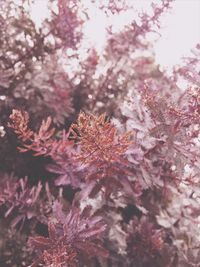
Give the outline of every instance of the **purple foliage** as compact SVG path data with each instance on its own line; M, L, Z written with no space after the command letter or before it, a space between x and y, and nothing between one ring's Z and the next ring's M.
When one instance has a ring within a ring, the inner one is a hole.
M135 12L134 2L109 0L91 1L91 5L105 13L109 21L127 11L133 12L133 20L119 31L115 31L111 24L106 30L106 40L102 54L94 47L87 47L83 27L91 18L84 1L66 0L48 1L50 16L44 20L41 26L36 26L30 14L31 3L27 0L13 1L1 1L0 10L1 55L0 86L0 235L0 266L7 267L36 266L55 267L185 267L198 266L200 257L199 220L200 210L199 205L200 161L199 142L200 119L199 44L192 52L191 57L185 57L182 66L174 69L171 77L156 64L152 44L148 42L148 34L159 34L160 19L172 5L172 0L163 0L152 3L150 12ZM187 90L180 89L178 81L184 79L187 84Z
M40 261L44 263L46 267L51 265L55 266L77 266L77 259L74 259L79 256L79 251L83 251L89 255L94 255L104 257L108 257L108 251L102 247L98 240L101 234L105 231L106 227L105 223L103 223L102 218L98 216L92 217L87 217L90 215L88 213L86 217L81 215L80 210L77 208L73 207L67 215L66 217L62 210L62 206L57 202L55 202L53 207L56 223L49 222L48 227L49 237L47 238L41 236L37 237L31 237L29 241L35 248L43 252L41 256L30 266L36 266Z

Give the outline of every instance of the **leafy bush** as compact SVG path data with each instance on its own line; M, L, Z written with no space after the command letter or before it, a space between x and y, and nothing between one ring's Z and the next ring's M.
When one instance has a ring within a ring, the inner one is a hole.
M191 56L185 59L185 65L175 68L171 76L162 71L155 62L152 44L147 41L149 34L156 34L160 26L159 18L172 6L172 1L164 0L152 5L152 14L142 13L135 14L134 1L124 1L91 1L91 5L105 13L109 19L129 11L133 12L133 20L119 31L115 31L111 25L107 28L107 40L102 54L93 47L88 47L85 41L84 28L90 18L87 7L82 0L65 0L47 1L50 14L39 28L31 17L31 1L14 1L8 0L2 2L0 7L1 57L0 84L0 146L1 152L0 163L0 265L4 267L38 266L53 267L97 266L132 267L186 267L199 266L200 251L199 234L199 171L200 167L199 138L200 103L199 92L199 44L192 52ZM179 79L184 79L189 88L184 90L178 86Z

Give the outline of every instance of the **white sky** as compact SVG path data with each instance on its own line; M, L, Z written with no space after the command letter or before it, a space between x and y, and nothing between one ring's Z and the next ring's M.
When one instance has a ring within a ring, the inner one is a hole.
M181 57L189 55L191 49L195 47L197 43L200 43L200 0L176 0L173 4L173 8L171 12L164 17L163 16L162 22L163 28L161 32L162 36L159 41L155 44L156 58L158 63L165 67L171 67L176 64L180 62Z
M172 10L167 14L162 17L161 22L162 27L160 32L162 36L155 44L156 60L158 64L165 68L169 68L180 63L182 57L189 55L191 49L196 46L197 43L200 43L200 0L175 0ZM95 46L97 50L101 51L105 42L105 27L111 22L106 19L106 16L97 9L96 9L90 4L90 0L82 0L83 2L89 9L90 22L86 26L85 33L90 44ZM36 3L32 11L32 17L39 24L43 17L49 13L46 5L47 1L45 0L36 0ZM128 13L120 18L116 16L112 18L112 22L118 30L125 21L130 21L133 13ZM151 0L129 0L139 9L143 9L148 11L150 6ZM160 3L160 0L156 1Z

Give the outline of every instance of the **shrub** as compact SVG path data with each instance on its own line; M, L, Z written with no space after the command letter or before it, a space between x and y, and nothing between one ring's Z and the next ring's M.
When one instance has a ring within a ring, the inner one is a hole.
M6 267L23 266L68 267L82 266L95 267L99 266L128 267L179 267L198 266L199 262L199 137L199 44L193 51L191 57L186 58L182 67L175 69L171 76L162 71L155 62L152 44L148 42L148 35L157 32L160 26L160 18L172 5L171 0L164 0L151 4L152 12L134 14L134 1L91 1L91 5L100 10L110 19L127 11L133 12L133 20L119 31L115 31L111 26L107 28L106 42L102 54L94 47L86 47L84 29L89 19L89 13L84 1L74 0L47 1L50 14L38 28L31 16L31 3L27 1L14 1L8 0L1 3L0 11L1 53L0 92L0 146L1 150L0 161L0 237L0 265ZM178 79L185 79L188 84L188 90L183 90L178 85Z

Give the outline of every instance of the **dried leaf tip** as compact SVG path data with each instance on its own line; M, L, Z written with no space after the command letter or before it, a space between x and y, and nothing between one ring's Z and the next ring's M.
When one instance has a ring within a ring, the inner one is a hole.
M30 139L33 135L33 132L29 129L28 125L29 121L29 116L27 112L23 111L24 112L14 109L13 108L12 113L9 118L10 118L10 122L8 123L8 127L12 128L14 131L19 137L22 141L26 141Z

